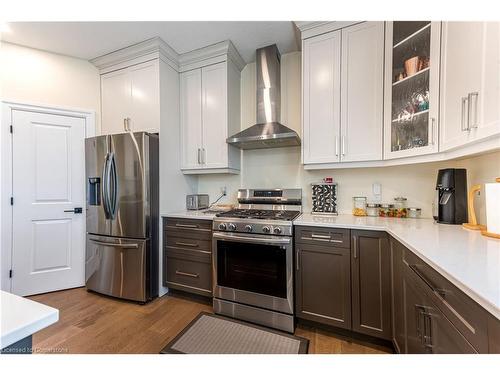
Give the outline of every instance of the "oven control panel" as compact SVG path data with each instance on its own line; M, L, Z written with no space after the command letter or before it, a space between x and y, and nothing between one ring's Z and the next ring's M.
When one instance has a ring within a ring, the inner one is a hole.
M292 236L293 232L293 227L291 222L281 221L276 221L272 223L268 222L263 223L262 220L248 220L240 221L229 218L218 218L213 221L213 230L225 232L234 232L241 233L286 236Z

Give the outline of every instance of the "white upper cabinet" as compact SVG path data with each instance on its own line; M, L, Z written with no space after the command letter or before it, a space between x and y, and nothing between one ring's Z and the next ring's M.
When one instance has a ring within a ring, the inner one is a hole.
M131 88L129 73L124 69L106 74L101 76L101 134L113 134L125 132L126 118L130 116Z
M128 131L136 131L159 132L160 122L160 96L159 61L156 59L101 75L102 113L101 134L109 134L122 133Z
M303 40L303 164L308 165L381 160L382 156L383 118L384 22L364 22L338 30Z
M366 22L342 29L341 97L341 126L340 137L341 161L349 162L362 161L382 160L383 114L384 34L384 22Z
M227 137L240 130L240 75L239 70L235 68L230 60L198 68L181 73L181 93L180 97L181 107L181 170L187 174L224 173L238 173L240 166L240 150L226 143ZM229 106L228 98L233 98Z
M438 148L439 80L440 52L440 22L400 21L386 22L386 53L385 58L386 64L385 83L386 81L384 121L384 155L386 159L415 156L436 153Z
M500 22L445 22L443 26L442 39L441 92L441 114L440 143L441 151L450 150L500 133Z
M196 169L202 166L201 158L202 146L202 96L201 69L197 69L180 74L180 98L189 98L189 100L181 99L180 103L181 107L180 113L181 129L181 164L182 168Z
M340 106L340 75L341 31L335 31L330 33L311 38L303 41L303 120L302 124L303 128L303 164L322 163L331 163L340 161L339 152Z

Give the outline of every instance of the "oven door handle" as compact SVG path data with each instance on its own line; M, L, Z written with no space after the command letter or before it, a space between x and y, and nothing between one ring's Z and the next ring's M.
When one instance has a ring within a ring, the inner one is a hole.
M216 239L233 241L238 242L256 243L261 244L284 245L291 244L291 238L268 238L248 237L216 232L217 233L213 233L213 238Z

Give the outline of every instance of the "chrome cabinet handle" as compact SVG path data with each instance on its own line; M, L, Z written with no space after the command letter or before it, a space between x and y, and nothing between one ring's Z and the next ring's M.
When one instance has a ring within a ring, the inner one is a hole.
M197 247L200 245L196 243L190 243L177 241L176 244L176 245L180 246Z
M312 233L311 236L311 238L316 239L325 239L330 240L331 238L331 236L329 235L321 235Z
M123 121L124 131L128 131L127 128L127 118L124 118Z
M202 154L201 152L202 158L202 164L206 164L206 151L203 147L202 149Z
M466 125L466 114L465 116L466 111L468 98L466 97L462 97L461 102L461 130L463 131L467 131L468 129L468 127Z
M477 115L478 99L479 93L477 92L473 92L468 94L468 130L471 130L472 128L476 128L478 127L477 120ZM474 101L474 112L472 109L473 105L472 104L472 99L475 98Z
M435 145L435 119L433 116L431 119L431 144L434 145Z
M341 149L342 156L345 156L345 137L343 134L341 138L342 142Z
M121 248L133 248L137 249L138 248L138 244L127 244L111 243L109 242L92 239L90 239L90 241L96 244L110 247Z
M299 251L299 249L296 249L296 270L299 271L300 269Z
M357 259L358 256L357 251L357 237L355 236L353 236L353 258L356 259Z
M190 277L194 278L198 278L199 276L199 274L196 274L184 272L177 270L176 269L176 274L178 275Z
M424 327L423 333L422 340L423 345L427 348L433 348L432 325L432 314L427 311L425 308L422 312Z
M199 147L197 150L197 158L198 164L201 164L201 158L200 153L201 155L201 150Z
M335 156L338 156L338 138L336 135L334 140L335 144Z
M187 228L194 228L192 229L198 228L198 226L193 224L184 224L176 223L175 225L176 227Z

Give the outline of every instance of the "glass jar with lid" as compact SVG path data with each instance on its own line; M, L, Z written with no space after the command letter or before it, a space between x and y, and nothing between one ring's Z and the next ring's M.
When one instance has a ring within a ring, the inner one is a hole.
M381 204L380 207L379 212L379 216L382 217L394 217L395 215L395 209L394 204Z
M402 218L406 218L407 216L407 198L403 197L398 197L394 198L395 217Z
M367 216L379 216L380 204L376 203L367 203L366 210Z
M354 216L366 216L366 211L367 197L357 196L359 197L353 197L353 210L352 212Z
M410 218L420 218L421 214L421 208L411 207L407 209L409 219Z

